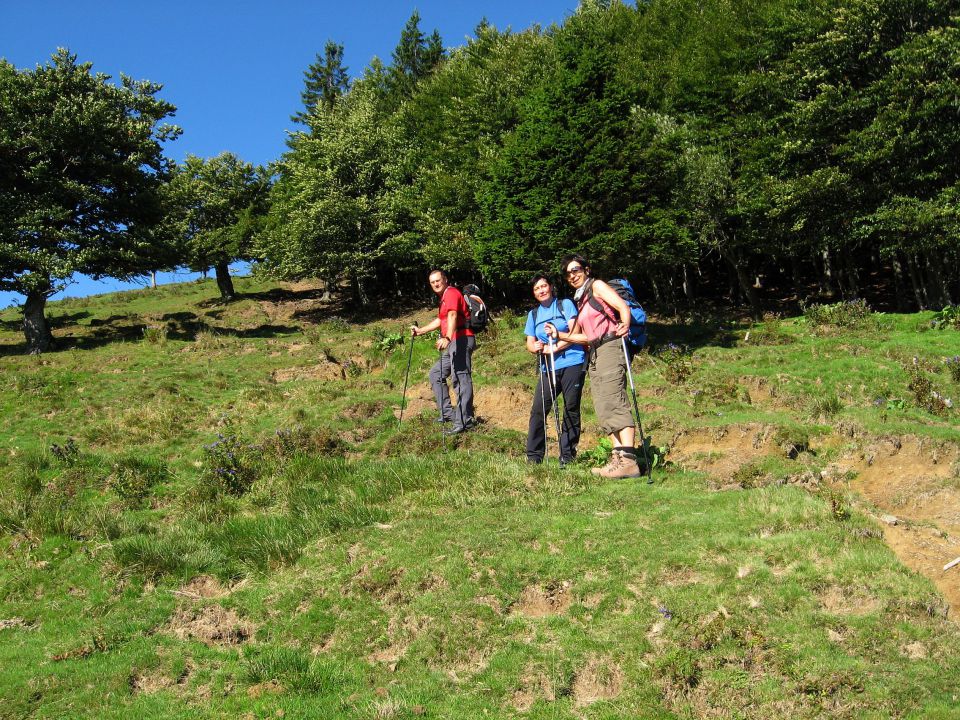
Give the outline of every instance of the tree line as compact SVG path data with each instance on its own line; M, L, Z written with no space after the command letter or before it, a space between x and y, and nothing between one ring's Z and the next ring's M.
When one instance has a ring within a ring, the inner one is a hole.
M163 157L160 144L180 131L165 122L176 110L158 97L159 85L122 78L116 86L64 51L31 72L0 63L0 287L25 293L25 329L31 351L45 349L43 302L71 272L122 277L164 267L216 268L221 294L233 295L226 264L241 257L278 279L323 278L331 288L347 282L357 300L421 293L425 270L438 266L508 298L525 291L525 279L572 251L584 252L601 273L627 274L652 306L667 310L702 300L743 303L758 317L764 309L763 285L772 283L794 298L853 298L886 286L897 310L939 308L960 299L960 7L946 0L655 0L628 3L584 0L562 25L513 32L481 22L465 45L445 49L438 33L425 34L413 13L387 65L375 58L351 83L341 46L331 40L305 72L303 103L285 153L267 168L255 168L231 154L174 164Z

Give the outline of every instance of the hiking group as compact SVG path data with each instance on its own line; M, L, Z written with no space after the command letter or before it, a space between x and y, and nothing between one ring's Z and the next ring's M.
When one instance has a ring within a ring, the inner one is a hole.
M574 294L572 299L560 299L548 275L539 272L531 280L531 289L537 304L527 315L524 332L527 351L536 357L538 378L529 419L525 454L529 463L542 463L547 453L548 418L552 412L561 466L567 465L575 459L580 436L580 402L586 376L591 378L591 393L597 420L614 448L607 465L591 471L604 478L633 478L642 475L635 442L640 417L634 394L633 410L637 411L636 424L630 406L627 385L633 390L630 362L633 352L645 342L645 316L626 280L614 280L607 283L592 276L589 262L577 253L564 258L561 270ZM410 326L413 337L439 330L436 346L438 357L428 375L445 435L457 435L476 425L473 402L472 357L476 345L475 332L485 327L489 316L475 286L467 285L462 292L451 284L445 271L435 270L429 274L430 286L439 299L438 317L423 327ZM447 378L451 378L457 397L456 409L451 402ZM562 423L559 403L563 399Z

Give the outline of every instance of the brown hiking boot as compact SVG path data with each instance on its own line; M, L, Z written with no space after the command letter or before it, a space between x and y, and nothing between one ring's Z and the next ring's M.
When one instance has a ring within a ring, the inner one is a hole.
M606 465L600 468L595 468L591 469L591 472L594 476L609 477L609 473L619 466L620 462L620 451L615 449L612 452L610 459Z
M619 454L619 461L616 466L609 468L611 469L603 468L599 474L602 477L613 479L634 478L642 475L634 453L623 451L617 451Z

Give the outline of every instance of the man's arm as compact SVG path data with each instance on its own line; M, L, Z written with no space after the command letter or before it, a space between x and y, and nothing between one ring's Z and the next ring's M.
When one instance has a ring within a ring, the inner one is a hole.
M439 316L423 327L411 326L411 332L413 336L416 336L428 333L438 329L441 325Z
M445 337L450 341L453 337L457 328L457 314L456 310L451 310L447 312L446 321L446 330Z

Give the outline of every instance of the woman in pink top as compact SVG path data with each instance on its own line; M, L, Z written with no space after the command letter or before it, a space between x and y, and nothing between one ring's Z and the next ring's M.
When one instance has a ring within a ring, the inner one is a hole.
M559 340L588 346L588 373L591 379L591 393L596 413L602 429L610 438L614 449L609 463L605 467L592 470L597 476L612 478L640 477L641 472L636 458L635 439L635 423L630 408L627 392L627 366L621 338L628 334L631 321L630 309L624 300L607 284L591 277L589 264L583 256L571 255L564 259L563 269L569 284L575 291L574 299L578 308L578 317L569 332L560 332L548 323L545 331Z

